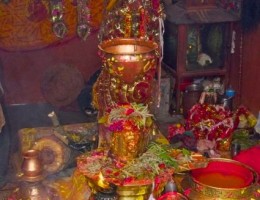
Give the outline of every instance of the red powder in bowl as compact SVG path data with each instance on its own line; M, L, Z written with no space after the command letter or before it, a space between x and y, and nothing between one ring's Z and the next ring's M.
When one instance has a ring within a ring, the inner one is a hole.
M242 188L251 185L254 180L254 175L252 171L243 165L236 162L215 161L211 161L206 168L201 168L192 170L191 175L194 181L202 184L214 187L221 188Z

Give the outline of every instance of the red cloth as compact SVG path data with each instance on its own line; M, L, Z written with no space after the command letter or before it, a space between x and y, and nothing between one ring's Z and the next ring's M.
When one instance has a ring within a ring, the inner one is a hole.
M242 151L236 156L233 159L243 163L254 169L258 174L259 177L260 175L260 145L256 145L256 146L250 148L246 150ZM260 184L260 179L258 181Z

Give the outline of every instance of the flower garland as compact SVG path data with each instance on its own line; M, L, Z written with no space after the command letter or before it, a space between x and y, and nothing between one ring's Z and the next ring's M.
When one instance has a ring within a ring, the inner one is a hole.
M140 129L145 127L149 127L152 123L152 119L153 115L149 113L148 105L139 104L135 103L127 104L116 104L114 107L108 108L104 116L97 121L101 124L105 124L105 125L110 131L115 132L119 132L125 129L134 130Z
M228 110L221 106L210 105L204 104L195 104L189 112L186 122L186 126L185 129L193 131L193 132L197 138L198 139L203 139L216 140L220 139L227 138L231 135L235 127L234 124L232 112Z

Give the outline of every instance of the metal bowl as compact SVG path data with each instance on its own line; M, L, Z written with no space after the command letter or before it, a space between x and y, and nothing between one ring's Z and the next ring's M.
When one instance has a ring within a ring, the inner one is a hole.
M113 39L104 41L98 46L100 50L100 55L105 67L112 76L118 77L126 83L130 84L135 82L136 78L141 77L147 72L150 71L152 76L154 75L157 64L157 60L158 56L156 54L156 50L158 49L158 45L154 42L140 39L132 38L117 38Z
M211 159L208 166L205 168L196 169L191 171L190 176L190 182L192 190L210 198L217 197L223 199L237 199L246 198L253 195L254 190L256 185L258 181L258 175L254 170L247 166L239 162L229 159L224 159ZM220 180L219 175L218 178L213 176L214 175L220 174L222 182L218 181L219 182L214 184L210 181L206 180L205 175L212 174L212 179L217 182L216 180ZM219 167L215 167L210 170L210 163L218 163ZM244 181L240 185L234 180L240 180ZM223 164L223 167L220 166ZM226 182L230 182L229 184Z

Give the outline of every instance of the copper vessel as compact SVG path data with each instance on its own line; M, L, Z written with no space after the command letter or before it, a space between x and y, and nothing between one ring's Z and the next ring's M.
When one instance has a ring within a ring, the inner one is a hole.
M154 78L159 60L158 46L156 42L135 38L113 38L115 39L105 40L99 44L99 52L102 62L102 70L93 88L93 104L95 108L99 110L101 114L105 108L111 106L115 103L129 103L133 102L140 103L150 103L152 100L152 95L155 83Z
M37 181L43 177L43 169L42 164L39 158L39 152L36 150L29 150L25 152L24 151L23 156L24 157L21 168L23 174L22 179L28 181Z
M99 48L101 51L101 57L110 74L113 76L120 77L126 84L130 84L135 82L139 78L151 69L155 69L157 64L156 61L157 61L156 50L159 46L154 42L140 39L130 38L115 38L115 39L102 42L99 46ZM154 76L155 71L153 71Z

